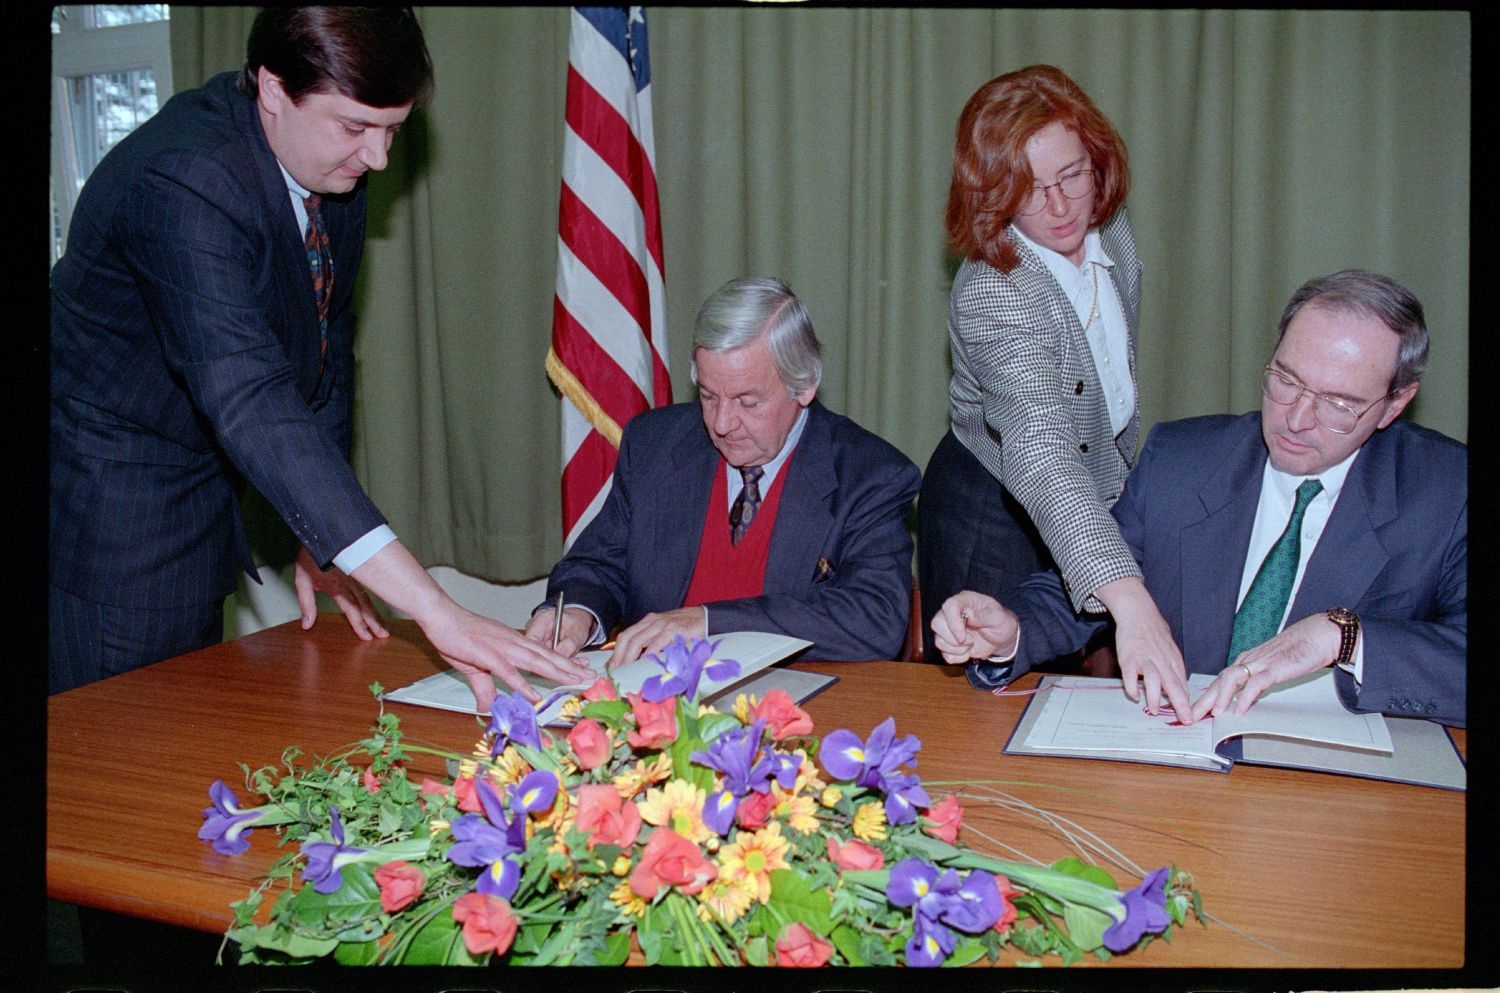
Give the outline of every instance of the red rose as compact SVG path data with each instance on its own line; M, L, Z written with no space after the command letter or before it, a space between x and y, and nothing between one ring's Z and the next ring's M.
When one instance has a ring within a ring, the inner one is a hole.
M590 847L600 844L614 845L624 848L630 847L637 838L642 822L638 809L633 802L625 802L612 784L587 784L579 786L575 822L577 829L589 834L586 844Z
M994 931L1003 934L1017 919L1018 913L1012 899L1021 893L1012 887L1007 876L996 873L994 877L1002 899L1003 911L993 927Z
M923 831L950 844L955 843L961 824L963 811L955 795L950 794L929 808L924 816Z
M425 877L421 870L402 860L397 860L383 864L374 870L373 876L380 889L381 908L388 913L394 913L403 909L417 900L425 887Z
M775 941L778 964L782 967L815 968L827 965L833 950L831 944L800 923L793 923L786 926Z
M587 770L596 768L608 759L612 751L612 747L604 727L596 720L586 718L579 721L568 733L567 740L581 768Z
M735 819L739 826L747 830L757 830L765 826L770 815L777 802L771 790L763 794L752 792L743 799L737 809Z
M841 845L834 839L830 837L827 841L828 858L842 870L877 870L884 867L884 857L882 852L873 846L857 839L852 839Z
M775 741L794 736L811 734L814 727L811 717L794 703L788 692L782 689L773 689L748 713L751 720L764 719L768 730Z
M455 779L454 788L458 809L468 813L483 813L483 808L477 794L475 779L470 776L460 776Z
M677 729L675 717L676 707L676 698L672 697L657 703L646 701L640 693L627 693L626 698L631 705L637 729L628 732L628 742L635 749L654 748L669 744L677 738Z
M517 921L507 901L494 896L471 892L457 899L452 910L453 919L462 924L462 936L465 946L471 954L477 956L492 952L501 956L509 949L517 931Z
M693 896L716 877L717 869L691 841L668 829L659 828L652 833L629 880L631 890L644 899L653 899L662 887L677 887L685 894Z
M600 676L581 694L584 700L591 702L614 700L618 699L616 689L608 677Z

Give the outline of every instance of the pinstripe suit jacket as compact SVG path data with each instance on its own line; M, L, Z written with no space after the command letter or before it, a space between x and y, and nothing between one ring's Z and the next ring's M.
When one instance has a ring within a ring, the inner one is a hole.
M353 316L350 298L363 251L365 190L323 201L335 272L326 365L320 362L318 325L307 259L283 175L264 138L255 105L225 73L175 98L107 155L83 188L64 255L52 272L49 567L53 584L86 598L125 607L161 607L220 599L236 586L237 562L254 574L238 512L238 496L246 478L259 489L321 564L384 520L357 482L348 461Z
M1084 330L1069 299L1038 256L1017 238L1020 263L1006 274L972 258L958 269L951 294L949 328L953 372L950 387L952 429L958 440L1022 503L1051 552L1077 609L1104 610L1092 592L1112 580L1140 573L1107 510L1118 497L1135 453L1139 426L1138 411L1117 440L1113 435L1107 406ZM1115 264L1110 273L1127 319L1130 373L1133 380L1141 272L1124 207L1099 230L1103 247Z
M814 401L796 450L787 463L761 596L708 603L708 618L712 633L746 630L780 633L814 641L806 657L839 661L897 657L906 633L910 605L912 541L904 522L921 481L918 468L890 444ZM639 413L626 426L608 497L600 511L549 576L548 601L561 590L569 601L589 607L607 630L639 621L645 614L681 608L691 580L720 455L710 441L698 403L685 403Z

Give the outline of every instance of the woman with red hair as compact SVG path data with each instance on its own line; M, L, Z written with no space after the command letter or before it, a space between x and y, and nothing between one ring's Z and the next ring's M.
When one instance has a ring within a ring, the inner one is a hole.
M950 303L951 427L927 465L919 505L919 568L925 626L950 595L969 588L1006 600L1034 571L1057 568L1077 610L1110 611L1116 623L1116 648L1127 691L1135 695L1137 674L1146 680L1148 705L1154 710L1163 690L1179 710L1188 705L1181 655L1142 581L1140 570L1109 512L1135 459L1139 422L1133 364L1141 272L1123 203L1131 186L1125 146L1112 124L1070 78L1054 66L1036 65L992 79L971 97L959 118L946 224L954 248L965 258L954 279ZM991 689L1008 681L1009 666L978 660L967 667L970 683Z

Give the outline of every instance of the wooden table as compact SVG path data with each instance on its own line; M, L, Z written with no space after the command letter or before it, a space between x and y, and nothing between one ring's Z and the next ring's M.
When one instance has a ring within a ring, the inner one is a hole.
M1195 873L1209 913L1231 927L1189 925L1169 943L1160 942L1114 963L1157 967L1356 968L1460 968L1465 962L1465 793L1250 766L1221 774L1129 764L1002 755L1000 750L1025 702L971 690L957 670L915 663L873 662L852 664L799 663L800 668L839 675L841 681L806 704L821 734L845 726L862 735L887 714L924 741L917 768L924 780L1006 780L1012 793L1094 829L1148 870L1172 862ZM49 897L205 931L223 931L230 919L229 902L243 897L278 853L271 830L256 830L249 853L227 858L196 838L210 782L221 777L247 799L238 763L274 764L289 744L320 755L365 736L378 710L366 687L377 680L390 689L435 671L441 663L410 622L394 622L389 641L360 643L338 616L325 615L310 634L290 623L48 699L46 871ZM475 718L391 703L408 737L464 752L478 736ZM969 803L965 822L1047 861L1069 852L1061 840Z

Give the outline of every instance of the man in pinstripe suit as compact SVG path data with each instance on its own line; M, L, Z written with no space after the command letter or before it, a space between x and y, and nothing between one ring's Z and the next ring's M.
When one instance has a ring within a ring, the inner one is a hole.
M237 565L256 576L236 504L246 480L260 490L301 542L296 569L304 628L316 618L314 590L330 593L362 639L387 635L360 584L415 618L440 652L468 675L481 705L489 705L495 674L520 689L519 668L570 680L587 674L581 666L453 604L405 549L359 485L348 462L352 376L353 288L364 244L366 171L383 169L394 133L431 87L432 69L419 25L408 8L266 8L251 27L245 67L176 97L104 158L81 193L65 253L52 274L49 653L49 691L61 691L213 643L222 636L222 602L237 582Z

